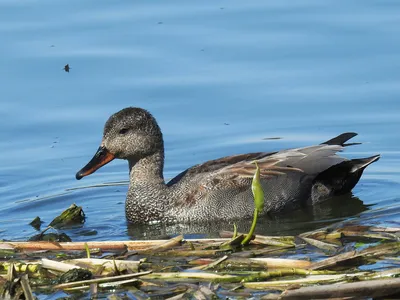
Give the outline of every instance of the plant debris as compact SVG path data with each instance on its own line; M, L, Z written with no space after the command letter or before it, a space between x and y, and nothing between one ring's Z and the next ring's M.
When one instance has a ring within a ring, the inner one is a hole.
M85 222L85 215L83 211L82 207L75 205L77 204L72 204L69 208L64 211L52 221L49 225L50 226L56 228L60 228L67 227L72 225L81 224Z
M30 238L29 241L41 241L60 242L70 242L72 241L70 237L67 234L63 233L47 233L45 234L41 233L36 235L35 235Z
M92 279L92 273L88 270L80 268L73 268L63 274L59 277L59 282L60 284L65 283L80 281L84 280L88 280Z
M147 299L154 298L187 299L223 299L227 297L263 299L302 299L352 297L400 297L400 270L397 256L400 252L400 228L387 228L368 226L358 226L341 224L294 236L267 236L253 235L248 245L244 246L239 242L232 242L239 237L246 238L246 234L237 233L220 232L226 238L210 239L186 239L182 236L177 236L169 240L60 242L35 241L21 242L0 242L0 251L8 251L13 254L13 261L4 258L0 262L0 296L30 299L32 293L51 295L61 290L67 295L72 293L79 298L102 297L112 299ZM43 255L44 249L46 257L38 260L37 250ZM59 253L70 254L67 258Z
M38 216L34 218L29 224L37 230L40 230L41 224L43 223L40 218L39 216Z
M71 69L69 65L70 64L66 64L63 68L64 71L69 73L70 69Z

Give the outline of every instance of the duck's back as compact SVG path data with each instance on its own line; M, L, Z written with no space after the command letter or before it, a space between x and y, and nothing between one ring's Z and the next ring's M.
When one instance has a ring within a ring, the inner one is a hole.
M225 157L192 167L183 172L168 183L174 203L171 213L185 220L226 219L248 217L252 215L254 210L253 196L251 190L251 183L255 170L254 160L259 164L261 176L261 182L265 195L265 204L264 213L270 213L295 208L305 204L313 204L322 201L336 193L344 193L350 191L358 181L365 167L380 157L357 160L348 160L335 154L343 149L343 143L355 134L344 134L322 144L309 147L285 150L272 153L252 153Z

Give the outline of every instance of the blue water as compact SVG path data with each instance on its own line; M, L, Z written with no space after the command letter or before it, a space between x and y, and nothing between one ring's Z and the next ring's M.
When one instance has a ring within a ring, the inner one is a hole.
M382 159L369 167L354 191L354 197L332 202L307 213L302 212L262 222L257 232L268 234L293 233L344 220L399 227L400 165L399 115L400 111L400 1L292 1L288 0L250 1L100 1L0 0L0 84L1 88L0 129L0 239L24 240L37 232L28 223L38 215L47 223L72 203L82 206L87 216L85 224L65 231L75 240L103 240L132 239L169 234L185 233L214 235L220 228L231 229L231 224L211 225L202 227L164 226L142 227L129 225L124 218L124 201L127 188L128 170L126 162L115 161L80 181L75 181L75 174L92 156L100 143L103 126L109 115L126 106L138 106L150 110L159 122L164 134L166 149L165 177L170 178L191 165L222 156L253 151L270 151L319 143L345 131L354 131L360 134L355 140L364 144L348 148L344 154L348 157L362 157L382 153ZM67 62L71 68L69 74L62 69ZM282 137L277 140L264 140L269 137Z

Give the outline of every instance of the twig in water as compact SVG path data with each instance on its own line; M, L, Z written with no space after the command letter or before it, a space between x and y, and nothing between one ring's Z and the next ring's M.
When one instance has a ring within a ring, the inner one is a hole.
M29 275L26 274L22 275L20 281L24 294L26 300L33 300L35 299L33 295L32 290L29 283L28 276Z
M205 270L210 269L216 266L229 257L227 256L226 255L221 258L206 265L203 265L189 269L190 270Z
M371 298L382 297L400 293L400 278L395 279L379 280L374 280L357 282L337 284L318 286L304 287L294 290L287 290L281 294L281 299L310 299L348 297L367 297Z

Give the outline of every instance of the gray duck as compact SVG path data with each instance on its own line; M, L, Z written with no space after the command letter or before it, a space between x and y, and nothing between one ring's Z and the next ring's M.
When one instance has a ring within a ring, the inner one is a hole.
M265 195L265 205L262 215L297 209L302 206L313 205L334 196L349 193L357 183L366 167L379 159L380 155L350 160L336 154L345 147L356 143L344 144L357 134L349 131L318 145L275 152L260 152L228 156L196 165L182 172L166 183L163 176L164 160L164 145L162 133L154 117L147 111L141 108L128 107L112 115L105 124L102 142L93 158L75 175L78 180L94 172L115 158L128 160L130 182L125 207L127 220L133 223L150 223L154 222L171 223L190 223L249 218L253 215L254 207L251 184L255 169L254 160L258 163L261 173L261 182Z

